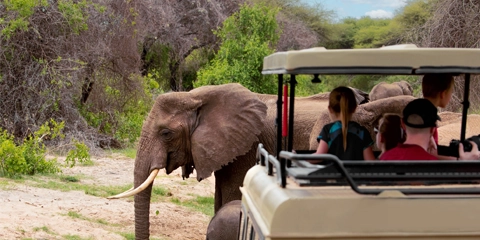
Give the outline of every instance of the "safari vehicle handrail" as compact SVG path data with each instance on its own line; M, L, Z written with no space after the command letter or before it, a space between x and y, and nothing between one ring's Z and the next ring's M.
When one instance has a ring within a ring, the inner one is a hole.
M368 185L374 185L386 180L407 180L407 182L426 181L433 181L431 180L443 181L474 182L480 181L480 162L476 161L392 161L341 161L336 156L329 154L297 154L285 151L280 151L280 158L293 161L306 160L321 160L327 163L333 164L333 168L327 170L323 169L316 170L314 175L298 177L304 179L314 180L318 179L339 180L345 179L352 190L360 194L365 194L376 195L387 190L391 190L398 191L406 195L417 194L480 194L480 187L461 187L449 188L435 187L421 188L417 186L414 188L395 188L389 187L367 188L360 188L358 182L363 179L363 183L374 183ZM281 178L287 177L288 171ZM277 171L277 174L281 174L281 171ZM276 160L275 157L270 157Z
M267 174L272 177L274 174L273 168L275 168L275 172L279 174L276 175L277 181L280 186L285 187L286 185L286 178L285 169L282 170L281 164L280 163L274 156L269 154L267 150L264 148L262 143L259 143L259 144L257 148L257 164L259 164L262 166L266 166L267 170ZM284 173L282 174L279 173Z
M474 161L391 161L386 162L378 161L341 161L336 156L329 154L297 154L286 151L280 151L280 159L296 162L300 160L322 160L333 163L335 171L326 171L318 170L317 175L303 176L291 176L298 179L315 180L319 179L338 180L345 180L352 189L354 191L360 194L365 194L376 195L387 190L394 190L399 191L406 195L413 194L480 194L480 188L448 188L444 189L440 188L418 188L413 189L397 188L360 189L355 178L364 181L361 183L389 183L394 180L413 181L458 181L469 182L473 180L480 180L480 162ZM259 143L257 150L257 163L263 166L267 165L267 171L269 176L275 175L278 185L285 188L288 175L288 171L282 168L280 161L263 148L263 144ZM273 166L275 170L273 173Z

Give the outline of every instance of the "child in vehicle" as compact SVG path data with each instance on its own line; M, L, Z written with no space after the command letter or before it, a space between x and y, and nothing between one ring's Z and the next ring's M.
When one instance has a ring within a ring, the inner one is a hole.
M401 116L397 114L387 113L382 115L382 116L378 122L378 127L374 129L376 136L376 144L378 148L382 151L378 157L379 159L383 153L395 147L399 144L405 142L405 133L401 125Z
M350 88L341 86L336 88L330 93L328 111L333 122L328 124L323 127L317 139L319 143L316 154L320 154L327 153L335 155L342 160L374 160L375 158L372 149L373 141L368 130L356 122L351 121L352 116L356 109L357 103L353 92Z
M436 127L436 123L440 118L437 113L437 109L429 100L420 98L409 102L403 110L402 125L405 129L406 133L406 139L404 143L398 145L382 154L379 160L439 160L439 158L427 152L428 146L433 133ZM466 153L463 149L463 145L459 144L459 159L466 160L477 160L480 155L477 145L471 140L472 147L472 151Z
M448 104L451 99L453 93L454 85L454 79L453 75L449 74L425 74L422 79L422 89L423 97L428 100L436 107L445 108ZM442 159L447 160L452 160L456 158L445 156L438 156L437 152L438 138L438 133L437 128L434 129L433 138L429 145L428 152Z

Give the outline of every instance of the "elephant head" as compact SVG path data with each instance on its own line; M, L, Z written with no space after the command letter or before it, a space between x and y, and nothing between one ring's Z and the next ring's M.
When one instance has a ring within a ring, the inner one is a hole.
M226 85L200 87L189 92L175 92L163 94L158 97L143 125L135 162L134 177L134 189L113 197L114 198L135 195L135 235L137 239L149 239L149 218L150 202L153 180L159 169L165 168L167 175L179 167L184 167L182 175L186 177L195 169L199 181L212 175L214 171L218 170L232 162L239 156L243 155L250 151L253 144L259 141L258 137L263 129L267 108L265 104L259 100L258 96L239 84L224 84Z
M407 81L403 80L402 81L391 83L395 85L396 85L402 90L402 94L405 95L413 95L413 89L412 87Z
M373 101L385 98L402 95L408 95L412 96L413 94L413 89L410 84L406 81L402 80L403 81L391 83L381 82L374 86L370 92L369 95L370 101Z
M404 107L412 100L416 98L409 96L405 96L401 95L403 96L399 96L382 99L364 104L358 106L353 116L352 121L356 121L361 125L368 129L372 137L372 139L376 139L373 130L381 116L385 113L395 113L401 115ZM321 113L320 113L310 135L310 149L313 150L318 147L317 137L319 134L323 126L331 122L330 116L328 110L325 110Z

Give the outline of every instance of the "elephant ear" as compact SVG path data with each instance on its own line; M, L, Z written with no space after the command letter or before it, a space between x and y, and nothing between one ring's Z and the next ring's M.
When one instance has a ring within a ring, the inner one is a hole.
M267 112L267 106L258 97L258 96L239 84L227 84L215 86L205 86L191 91L195 98L203 102L197 110L197 122L191 138L191 149L198 180L209 177L213 172L234 161L236 157L244 155L250 151L253 145L259 141L258 137L264 128L264 122Z
M413 88L410 83L409 83L406 81L402 81L406 86L406 88L404 92L405 95L413 95Z

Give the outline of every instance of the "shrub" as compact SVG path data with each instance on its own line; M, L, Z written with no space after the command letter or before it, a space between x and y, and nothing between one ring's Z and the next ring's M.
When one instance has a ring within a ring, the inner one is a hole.
M56 159L46 159L46 147L44 143L44 139L64 138L62 131L64 127L64 122L58 123L52 119L50 121L43 124L38 130L28 137L19 145L15 144L14 137L5 130L0 130L0 176L13 177L25 174L32 175L38 173L56 173L61 171L58 163ZM67 158L67 163L70 167L74 166L77 160L82 163L89 163L90 161L89 149L85 144L75 141L75 149L69 152Z

